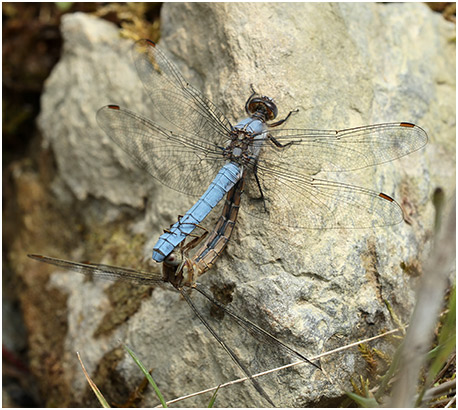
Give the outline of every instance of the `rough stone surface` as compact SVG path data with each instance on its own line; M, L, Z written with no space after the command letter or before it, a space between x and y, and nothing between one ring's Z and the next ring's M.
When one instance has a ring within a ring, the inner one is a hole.
M228 250L201 282L216 290L233 285L232 307L311 357L395 326L385 305L386 299L400 318L407 321L414 302L416 279L430 246L434 216L431 193L439 185L450 199L455 185L455 27L422 4L166 4L162 7L162 47L169 52L188 80L223 109L234 122L244 116L243 107L252 83L257 91L275 98L282 118L290 109L300 109L287 126L293 128L341 128L387 121L409 121L422 125L431 137L428 147L400 160L369 170L338 176L339 180L385 192L402 203L411 221L384 229L344 231L300 231L264 225L242 213ZM62 58L47 82L39 121L45 144L54 150L58 171L52 187L56 202L69 204L73 199L83 215L82 225L97 219L101 227L119 223L119 215L133 215L121 235L127 245L134 234L149 238L144 246L126 246L126 260L110 252L110 236L94 262L141 264L149 256L159 233L192 205L193 199L178 196L138 169L99 129L94 118L97 108L112 102L148 116L148 101L134 69L130 53L131 40L121 39L113 25L84 14L65 15L62 26L65 43ZM211 387L241 375L178 294L160 289L140 298L137 312L106 334L92 337L109 311L123 308L114 306L104 290L112 285L91 282L73 273L58 273L46 284L48 289L58 289L67 295L68 329L64 345L62 382L69 383L75 402L87 386L73 352L80 351L89 373L100 369L100 361L125 341L153 371L153 375L167 399ZM350 379L364 373L365 363L356 349L325 358L321 363L328 376L307 366L261 381L278 406L325 405L342 396L343 389L351 389ZM261 406L266 404L248 384L221 390L217 404L223 406ZM132 390L142 377L127 354L113 368ZM242 354L251 354L260 347L246 336L232 334L224 325L218 326L222 334L235 341ZM185 406L206 405L209 396L184 402ZM73 259L85 256L82 246L69 255L52 255ZM387 340L373 344L380 350L393 351ZM157 403L152 393L147 393L143 406ZM99 250L91 250L92 260Z

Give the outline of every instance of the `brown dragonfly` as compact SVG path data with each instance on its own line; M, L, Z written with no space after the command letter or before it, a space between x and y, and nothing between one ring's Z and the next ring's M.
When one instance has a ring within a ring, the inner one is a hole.
M219 309L242 329L250 334L268 349L272 349L274 355L282 355L284 359L288 357L294 357L304 361L319 369L319 364L313 363L303 354L287 345L277 338L248 319L240 315L234 310L215 299L206 288L197 282L198 278L212 267L225 248L232 234L237 218L245 180L243 176L228 193L222 212L213 231L194 238L188 243L175 249L164 261L162 267L162 274L122 267L102 264L76 262L45 256L33 254L27 255L32 259L51 264L92 277L111 280L118 280L151 286L162 285L180 293L196 315L212 335L250 381L261 396L273 407L274 403L258 381L251 376L257 369L251 370L245 362L234 351L228 342L222 338L199 309L194 302L191 293L196 292L203 296L209 303ZM188 253L197 248L191 258Z

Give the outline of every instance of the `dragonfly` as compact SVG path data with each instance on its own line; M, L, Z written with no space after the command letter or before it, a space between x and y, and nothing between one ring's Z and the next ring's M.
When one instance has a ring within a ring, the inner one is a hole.
M225 202L222 213L211 233L206 232L187 243L174 249L162 264L162 274L103 264L83 263L34 254L27 255L33 259L92 277L111 280L120 280L149 286L162 285L179 292L195 314L243 373L250 381L260 395L273 407L274 403L258 381L252 377L253 373L209 322L196 305L191 297L191 292L195 291L206 299L210 303L222 311L241 328L252 335L258 342L274 350L273 356L280 355L297 358L321 370L320 365L311 361L304 355L286 344L253 322L240 315L234 310L215 299L197 280L202 275L209 270L226 247L234 228L238 215L244 182L243 176L228 193ZM188 256L189 252L197 247L201 243L200 247L195 251L192 257Z
M427 133L420 127L410 122L385 123L338 130L290 129L278 128L290 118L292 111L283 119L273 122L277 118L278 109L273 99L256 93L254 89L245 104L246 117L234 126L219 108L188 82L159 46L149 40L140 40L133 45L133 57L138 74L153 103L154 121L116 105L103 106L97 113L97 122L108 136L117 144L141 167L166 186L180 193L200 197L193 207L160 237L153 249L153 260L161 262L194 230L241 177L246 173L244 210L249 214L272 223L295 228L319 229L328 228L367 228L393 225L403 221L402 207L387 194L319 177L319 173L334 174L361 169L394 160L422 148L428 141Z

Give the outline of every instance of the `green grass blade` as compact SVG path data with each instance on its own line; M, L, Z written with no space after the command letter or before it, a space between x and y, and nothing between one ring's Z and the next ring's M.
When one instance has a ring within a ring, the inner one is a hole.
M103 408L111 408L111 407L106 400L96 385L92 380L86 370L83 363L81 358L78 352L77 351L77 356L85 376L90 386L94 392L97 398L101 404Z
M219 385L218 388L217 388L212 396L212 397L208 405L208 408L213 408L214 406L215 401L217 396L217 393L220 387Z
M356 403L361 407L369 408L373 408L380 407L380 406L377 401L373 398L367 398L351 392L346 392L347 395Z
M164 398L161 393L158 387L151 376L148 371L143 365L133 351L126 345L123 345L124 349L128 352L133 359L136 364L140 368L150 384L153 388L162 405L163 408L167 408L167 405Z

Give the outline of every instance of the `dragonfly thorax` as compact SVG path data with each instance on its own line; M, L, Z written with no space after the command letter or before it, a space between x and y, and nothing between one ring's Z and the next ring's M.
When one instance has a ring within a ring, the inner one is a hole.
M231 134L231 140L229 145L224 149L223 154L228 160L235 162L241 166L247 165L255 160L259 154L259 149L257 141L258 138L265 133L266 127L265 123L257 119L247 118L235 126Z

